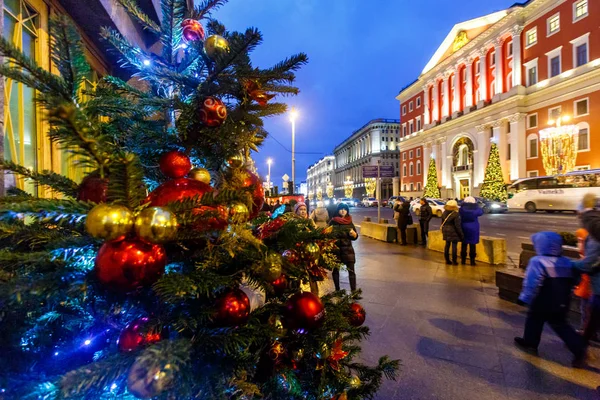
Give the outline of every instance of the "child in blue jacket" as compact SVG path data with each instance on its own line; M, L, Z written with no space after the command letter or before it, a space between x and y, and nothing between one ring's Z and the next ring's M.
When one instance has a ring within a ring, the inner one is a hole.
M536 353L540 342L544 324L548 322L550 326L563 341L574 355L573 366L579 366L585 360L586 348L583 338L577 334L567 321L572 289L576 282L578 274L569 258L562 256L562 237L556 232L538 232L531 237L537 255L530 259L525 275L522 292L519 299L522 303L527 304L529 308L523 337L518 337L514 339L516 345L525 350Z

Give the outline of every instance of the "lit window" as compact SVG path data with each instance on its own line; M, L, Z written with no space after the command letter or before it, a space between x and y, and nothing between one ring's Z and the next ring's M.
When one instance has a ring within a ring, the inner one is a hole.
M586 17L588 14L588 1L586 0L579 0L581 1L576 1L573 6L574 8L574 16L573 20L574 22Z
M547 35L549 36L559 31L560 29L560 15L559 13L547 19Z
M534 27L534 28L526 32L526 47L527 47L531 46L537 43L537 27Z
M574 106L575 112L575 117L578 117L582 116L590 114L589 113L588 103L588 99L583 99L575 102L575 108Z

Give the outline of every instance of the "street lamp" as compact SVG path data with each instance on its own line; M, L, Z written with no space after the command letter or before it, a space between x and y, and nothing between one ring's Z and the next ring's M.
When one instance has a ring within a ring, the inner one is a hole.
M290 119L292 126L292 181L294 186L296 184L295 175L295 122L298 116L298 114L297 110L293 107L292 106L290 113Z
M271 186L270 181L271 183L270 175L271 171L271 167L273 160L270 158L267 159L268 168L267 183L267 187L270 194L271 190Z

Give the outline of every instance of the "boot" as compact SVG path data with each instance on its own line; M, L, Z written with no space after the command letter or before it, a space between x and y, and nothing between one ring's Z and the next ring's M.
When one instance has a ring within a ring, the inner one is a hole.
M458 265L459 265L457 261L457 258L453 258L453 265L457 266Z
M472 266L476 266L476 264L475 257L471 257L470 260L470 265Z
M445 257L446 263L447 265L451 265L452 263L450 259L448 258L450 257Z
M461 264L464 265L466 264L466 259L465 257L461 257Z

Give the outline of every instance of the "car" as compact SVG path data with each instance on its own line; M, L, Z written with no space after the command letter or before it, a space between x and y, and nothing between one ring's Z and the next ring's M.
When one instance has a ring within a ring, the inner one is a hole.
M339 200L338 204L341 203L343 203L350 207L357 207L359 204L358 199L348 198L343 198Z
M482 209L484 213L488 214L491 213L508 213L508 207L506 203L499 201L481 198L480 196L476 198L478 204Z
M387 205L388 207L393 208L395 205L397 201L404 202L407 200L404 197L400 196L393 196L388 200Z
M372 197L364 197L362 201L363 206L368 207L374 207L378 206L378 202L376 198Z
M426 201L428 202L432 209L432 214L437 217L441 218L443 213L445 209L445 203L443 200L439 199L435 199L427 198ZM418 216L420 215L420 210L421 204L417 203L412 207L412 211Z
M387 207L388 203L388 201L384 199L382 199L381 202L381 206L383 207Z

